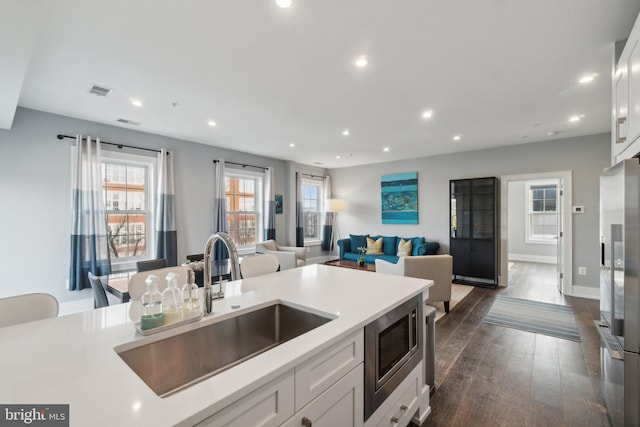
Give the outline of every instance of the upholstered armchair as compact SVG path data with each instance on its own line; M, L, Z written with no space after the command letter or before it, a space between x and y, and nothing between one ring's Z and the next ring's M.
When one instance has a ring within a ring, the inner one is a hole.
M445 312L449 313L449 307L451 298L452 276L452 255L426 255L424 256L416 256L400 257L397 264L395 264L379 259L375 260L376 273L381 273L434 280L434 284L429 290L429 298L425 303L438 302L444 302Z
M264 242L256 243L256 253L267 253L275 255L279 259L281 271L302 266L306 264L306 258L307 252L305 247L297 247L281 246L276 243L275 240L268 240Z

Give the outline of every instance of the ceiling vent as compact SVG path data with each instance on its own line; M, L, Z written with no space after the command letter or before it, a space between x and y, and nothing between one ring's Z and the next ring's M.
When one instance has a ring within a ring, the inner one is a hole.
M112 91L113 90L103 87L94 84L91 88L90 87L89 93L99 96L108 96Z
M130 125L137 126L141 125L141 123L136 121L120 118L116 120L118 121L117 122Z

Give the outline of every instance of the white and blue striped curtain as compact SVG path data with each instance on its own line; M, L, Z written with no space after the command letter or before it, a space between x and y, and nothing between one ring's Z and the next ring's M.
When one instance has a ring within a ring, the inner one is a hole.
M226 200L225 165L224 159L214 162L215 173L214 194L214 232L223 232L228 233L227 211ZM214 246L214 261L220 261L229 258L228 252L222 241L217 241Z
M275 199L274 176L274 172L272 167L268 167L265 172L264 187L264 241L272 239L275 240Z
M168 266L177 266L177 237L175 217L175 200L174 187L173 156L163 148L157 156L158 165L157 196L157 203L155 223L156 230L156 258L165 258Z
M322 250L332 251L332 234L335 215L335 212L327 212L324 205L323 209L324 213L324 220L322 226ZM324 195L325 201L331 199L331 186L330 177L326 176L324 179Z
M304 247L304 224L303 207L302 182L302 178L300 173L296 173L296 247Z
M88 271L97 276L103 276L111 273L111 265L109 253L107 222L102 185L103 181L102 173L101 147L99 138L93 140L88 135L85 139L81 135L77 135L74 153L74 159L72 183L72 223L70 241L70 257L69 290L76 291L89 287Z

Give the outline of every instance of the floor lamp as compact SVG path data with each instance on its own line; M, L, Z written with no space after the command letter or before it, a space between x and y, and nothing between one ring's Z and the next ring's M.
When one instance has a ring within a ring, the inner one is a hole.
M327 199L325 205L325 211L334 213L333 214L332 229L329 247L329 251L332 252L334 239L334 234L336 230L337 226L336 218L338 212L344 211L344 199ZM340 236L338 230L338 239Z

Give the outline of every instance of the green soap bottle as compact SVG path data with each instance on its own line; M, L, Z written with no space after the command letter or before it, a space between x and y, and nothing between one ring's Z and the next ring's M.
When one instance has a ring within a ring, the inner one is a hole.
M158 284L158 277L154 275L149 275L145 281L147 285L147 291L143 294L141 299L142 307L142 314L140 324L140 329L145 330L152 329L163 325L162 296L159 291Z

